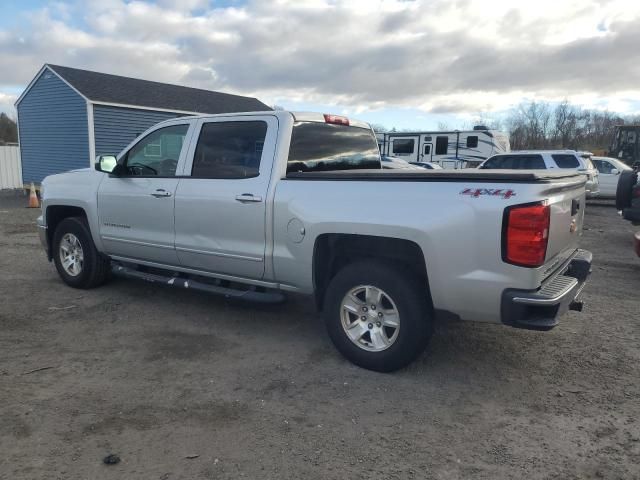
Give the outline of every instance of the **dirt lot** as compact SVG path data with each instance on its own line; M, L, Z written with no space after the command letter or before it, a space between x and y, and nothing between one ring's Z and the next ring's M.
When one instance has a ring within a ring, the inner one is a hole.
M584 246L595 253L594 273L584 295L587 305L583 314L569 313L560 326L548 333L522 331L500 326L454 322L439 325L428 351L409 368L388 376L363 370L344 361L332 348L311 302L299 297L277 307L230 303L221 298L128 280L116 280L99 290L79 291L64 286L40 248L34 224L38 211L22 208L26 199L3 197L0 206L0 479L131 479L258 478L262 479L495 478L640 478L640 261L631 251L632 226L620 219L611 205L588 205ZM120 455L121 463L109 467L101 461L109 453Z

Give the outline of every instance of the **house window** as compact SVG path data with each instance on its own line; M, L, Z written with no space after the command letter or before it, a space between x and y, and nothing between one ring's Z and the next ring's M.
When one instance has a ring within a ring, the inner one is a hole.
M150 142L144 146L144 155L147 157L162 157L162 146L160 138L156 139L158 141Z
M478 146L478 136L468 136L467 139L467 145L466 143L467 148L477 148Z
M406 155L414 153L414 147L415 143L414 139L393 139L393 154Z
M437 136L436 139L436 144L435 155L446 155L448 150L448 144L449 140L448 136Z

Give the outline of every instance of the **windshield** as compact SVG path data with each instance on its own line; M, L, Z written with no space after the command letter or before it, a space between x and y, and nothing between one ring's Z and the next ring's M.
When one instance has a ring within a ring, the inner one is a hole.
M287 172L304 172L361 169L380 169L381 165L379 151L376 139L371 129L316 122L295 122L293 129L288 160Z

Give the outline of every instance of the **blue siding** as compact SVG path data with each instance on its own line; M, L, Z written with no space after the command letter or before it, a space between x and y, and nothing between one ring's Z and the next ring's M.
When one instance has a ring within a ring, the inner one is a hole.
M94 124L95 146L96 155L112 154L116 155L139 135L152 126L164 120L178 117L180 114L110 106L94 105Z
M19 133L23 175L23 183L32 182L40 183L45 176L79 168L90 167L86 101L54 74L45 69L18 105Z

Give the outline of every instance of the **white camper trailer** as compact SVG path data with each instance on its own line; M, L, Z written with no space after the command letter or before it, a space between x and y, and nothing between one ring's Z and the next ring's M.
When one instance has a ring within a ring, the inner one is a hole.
M440 165L444 168L453 169L477 167L482 161L495 154L510 152L510 146L508 137L505 133L494 130L490 130L483 126L477 126L471 131L450 131L414 132L409 133L401 132L378 134L378 140L381 154L399 157L410 162L432 162Z

